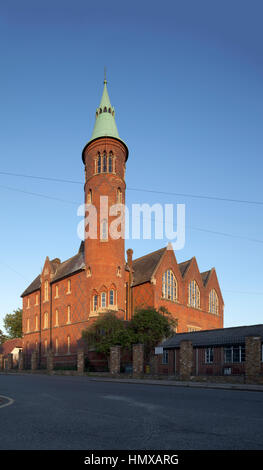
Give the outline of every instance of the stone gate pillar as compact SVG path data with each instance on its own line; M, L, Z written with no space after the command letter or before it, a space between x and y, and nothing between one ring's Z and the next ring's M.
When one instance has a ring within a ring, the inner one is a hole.
M13 369L13 356L11 352L9 355L8 353L7 360L7 369L9 370Z
M38 353L35 351L33 351L31 355L31 370L37 370L38 366Z
M191 374L192 376L193 356L193 347L191 341L187 340L185 340L180 342L180 379L183 380L190 380Z
M121 347L117 345L110 348L110 373L113 374L119 374L120 372L120 359Z
M246 383L253 383L257 382L261 372L261 344L262 342L261 337L250 336L245 338L245 375Z
M83 374L84 372L85 365L85 361L84 350L78 350L77 357L77 368L78 374Z
M19 353L18 366L19 370L23 370L24 368L24 355L23 351L20 350Z
M133 347L133 375L136 376L142 375L144 371L144 345L142 344L134 344Z
M54 355L52 351L49 351L47 354L47 370L48 372L52 372L54 368Z

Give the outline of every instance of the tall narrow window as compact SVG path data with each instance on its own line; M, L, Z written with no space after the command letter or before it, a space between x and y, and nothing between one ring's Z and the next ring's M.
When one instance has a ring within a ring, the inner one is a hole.
M71 341L71 339L69 335L67 337L67 353L70 353Z
M55 288L55 297L58 298L59 296L59 289L57 285Z
M106 219L104 219L101 223L101 239L103 240L107 240L108 238L108 224Z
M208 363L213 363L214 355L214 349L211 347L209 347L205 349L205 363L210 364Z
M48 301L48 283L49 285L48 281L45 281L44 286L44 301Z
M31 320L27 319L27 332L31 331L30 330L30 321Z
M30 300L28 297L27 302L27 307L29 310L30 306Z
M117 204L121 204L122 202L122 192L120 188L118 188L117 191Z
M113 169L112 162L112 153L110 152L108 160L108 169L109 173L112 173Z
M103 172L106 173L107 171L107 159L106 152L104 152L103 159Z
M57 355L59 351L59 347L58 338L56 338L55 343L55 351Z
M93 311L97 311L98 307L98 295L94 295L93 300Z
M36 294L36 301L35 305L37 306L39 303L39 296L40 295Z
M55 326L58 326L59 325L58 316L58 309L56 309L55 312Z
M35 315L35 329L37 332L38 328L38 317L39 316Z
M68 306L67 309L67 323L71 323L71 306Z
M109 293L109 305L113 306L115 304L114 299L114 291L112 288Z
M71 293L71 280L68 280L67 285L67 294Z
M216 291L213 289L212 289L209 294L209 312L214 314L218 315L218 297Z
M101 156L99 152L98 156L98 160L97 169L98 173L101 173Z
M164 299L175 301L177 298L177 282L173 272L170 270L168 270L163 274L162 279L162 295Z
M47 338L44 342L44 351L46 355L48 351L48 345Z
M48 314L46 311L44 314L44 324L43 328L45 329L48 328Z
M188 305L189 305L196 308L200 308L200 291L198 286L195 280L194 280L190 282L188 286Z
M103 292L101 294L101 307L104 308L106 307L106 294L107 293Z
M88 192L87 197L87 204L91 204L92 202L92 191L91 188Z

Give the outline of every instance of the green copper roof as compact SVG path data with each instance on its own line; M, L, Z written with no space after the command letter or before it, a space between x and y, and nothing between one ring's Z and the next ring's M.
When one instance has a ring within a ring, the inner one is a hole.
M101 137L109 136L114 137L120 139L115 121L115 110L111 105L108 93L107 86L107 82L108 81L104 80L104 87L102 96L100 104L96 111L96 118L91 140Z

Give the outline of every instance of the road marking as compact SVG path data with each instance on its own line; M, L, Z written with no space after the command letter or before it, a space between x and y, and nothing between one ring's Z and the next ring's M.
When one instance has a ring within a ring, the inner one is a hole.
M0 408L2 408L13 404L14 402L14 400L12 398L1 395L0 394L0 399L2 398L8 400L8 402L1 405L0 403Z

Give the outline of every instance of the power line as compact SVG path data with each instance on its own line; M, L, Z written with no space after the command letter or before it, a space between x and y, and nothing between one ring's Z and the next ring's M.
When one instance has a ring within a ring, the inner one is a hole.
M153 190L142 188L135 188L127 187L127 190L131 191L144 192L164 195L184 197L202 199L212 200L216 201L238 203L242 204L259 205L263 205L263 201L243 200L242 199L226 198L204 195L200 195L184 193L179 193L164 191ZM83 185L83 182L65 179L56 178L39 176L20 174L0 171L0 175L14 176L42 180L56 182L75 184L79 184Z
M10 187L8 186L0 185L0 188L6 189L8 190L26 194L51 200L53 200L74 205L80 205L81 203L79 202L66 200L61 198L54 197L42 194L19 189ZM242 239L248 241L259 243L263 244L263 240L251 238L233 234L205 229L196 227L188 226L189 229L217 235L228 237Z

